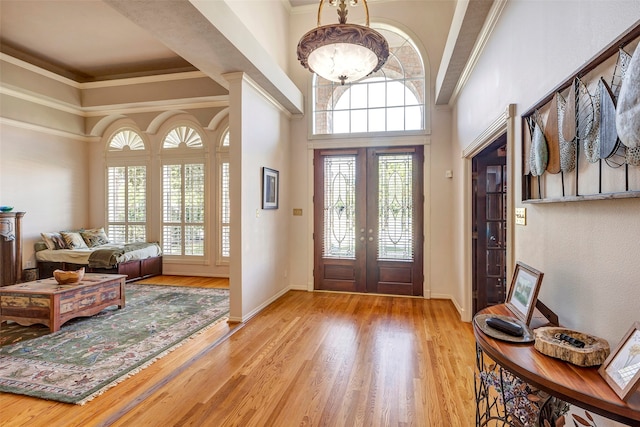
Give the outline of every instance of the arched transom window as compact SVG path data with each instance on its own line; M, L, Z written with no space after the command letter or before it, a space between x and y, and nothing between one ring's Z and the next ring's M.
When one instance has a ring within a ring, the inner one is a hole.
M120 131L113 136L109 143L109 151L143 150L145 149L144 143L140 135L135 131L129 129L125 129Z
M349 134L397 132L420 132L425 130L425 96L425 73L423 60L417 48L410 38L399 31L386 28L375 28L389 41L390 55L386 63L379 71L351 84L342 85L327 80L315 75L313 87L313 118L312 135Z

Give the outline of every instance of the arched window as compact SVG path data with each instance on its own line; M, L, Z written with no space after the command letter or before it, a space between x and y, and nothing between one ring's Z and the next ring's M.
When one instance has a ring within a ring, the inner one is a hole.
M229 130L226 129L223 134L218 148L218 152L219 202L218 217L219 231L218 260L218 264L228 264L230 257L230 223L231 219L230 210L230 196L229 192L230 174L229 151L230 143Z
M146 241L147 203L147 182L146 149L144 142L139 133L132 129L121 129L109 139L107 150L107 175L106 179L107 187L106 195L107 219L107 233L111 242L123 243L141 241Z
M140 150L144 150L145 146L143 141L139 134L135 131L130 129L124 129L115 134L110 141L108 149L110 151Z
M206 165L204 159L204 144L200 133L195 129L186 125L181 125L170 130L164 139L162 145L162 245L164 255L171 256L194 257L204 257L205 253L206 219Z
M376 28L388 41L390 49L389 59L379 71L351 84L341 85L314 75L313 82L313 120L312 131L314 135L377 133L393 132L408 133L423 132L426 128L425 124L426 110L425 71L422 57L412 40L398 30L386 28Z

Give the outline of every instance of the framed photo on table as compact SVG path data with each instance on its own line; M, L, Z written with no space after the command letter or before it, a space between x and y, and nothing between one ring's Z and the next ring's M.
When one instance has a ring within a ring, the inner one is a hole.
M636 321L618 345L616 349L612 351L605 361L598 370L599 373L622 400L626 400L636 389L640 384L640 322Z
M278 209L279 195L279 171L265 167L263 167L262 180L262 209Z
M521 262L517 262L508 295L505 304L514 315L521 320L529 327L536 304L539 290L543 277L543 273Z

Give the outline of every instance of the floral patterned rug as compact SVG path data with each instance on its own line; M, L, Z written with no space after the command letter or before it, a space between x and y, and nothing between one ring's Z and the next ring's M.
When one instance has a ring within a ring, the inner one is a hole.
M0 392L20 394L67 403L83 404L147 366L177 347L187 339L227 317L229 309L228 290L167 286L126 284L126 308L111 307L92 317L74 319L64 324L60 330L50 334L47 327L36 325L24 327L11 323L3 323L0 329Z

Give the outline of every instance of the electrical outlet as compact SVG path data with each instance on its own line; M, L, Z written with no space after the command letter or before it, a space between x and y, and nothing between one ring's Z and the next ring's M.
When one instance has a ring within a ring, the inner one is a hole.
M26 268L31 269L29 268L33 268L35 267L34 265L34 261L32 260L28 260L26 263Z

